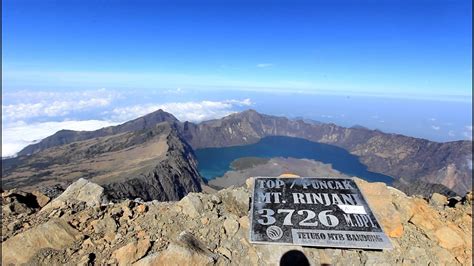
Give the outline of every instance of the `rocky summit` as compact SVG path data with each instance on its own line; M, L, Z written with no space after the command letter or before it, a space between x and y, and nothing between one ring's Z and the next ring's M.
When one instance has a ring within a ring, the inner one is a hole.
M371 183L358 179L356 181L393 245L393 249L384 251L351 249L314 248L297 246L253 244L249 243L249 188L253 179L246 180L247 187L232 187L208 193L190 193L180 200L167 202L135 200L112 200L105 195L102 187L89 181L82 179L70 185L59 197L52 199L38 191L26 192L15 190L2 192L3 221L2 226L2 265L58 265L62 264L79 265L273 265L279 265L282 256L288 251L297 250L303 252L311 265L329 264L340 265L472 265L472 194L468 193L465 197L448 198L440 194L434 194L428 199L408 195L382 183Z

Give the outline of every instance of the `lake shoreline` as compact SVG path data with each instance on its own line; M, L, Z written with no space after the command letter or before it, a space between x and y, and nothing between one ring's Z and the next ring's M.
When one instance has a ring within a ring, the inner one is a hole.
M223 176L230 171L233 171L232 166L237 159L246 158L255 158L254 160L266 159L261 162L275 158L284 158L303 159L321 163L323 165L330 165L330 168L346 176L356 176L365 180L373 182L383 182L388 185L392 184L394 180L392 177L385 175L368 171L366 165L362 164L357 156L350 154L347 150L331 145L313 142L299 138L276 136L263 138L258 142L250 145L216 148L197 149L195 152L198 162L198 169L202 177L210 184L215 183L210 181ZM260 172L264 175L271 175L265 173L273 173L270 167L266 167L266 171ZM253 166L251 161L244 163ZM291 169L291 164L286 166Z

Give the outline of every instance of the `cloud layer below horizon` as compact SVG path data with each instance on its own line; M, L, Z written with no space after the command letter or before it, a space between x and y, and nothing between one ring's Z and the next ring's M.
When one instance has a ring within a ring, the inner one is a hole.
M160 109L167 111L182 121L198 122L222 117L232 113L252 108L264 113L292 118L300 117L345 126L361 125L370 129L379 129L386 132L396 133L438 141L453 141L463 139L472 139L472 119L469 112L473 104L460 102L392 99L388 97L362 97L330 96L303 94L296 91L286 93L272 92L257 93L249 91L223 92L195 90L188 88L169 88L158 90L113 90L107 89L64 91L39 91L29 90L13 91L3 90L2 95L2 156L12 156L24 147L62 129L81 130L93 130L122 123Z
M155 103L127 104L127 102L118 105L116 104L128 96L115 91L100 89L95 91L71 92L41 92L22 91L4 94L7 103L2 105L2 157L14 156L20 150L30 144L34 143L63 129L76 130L94 130L104 127L116 125L147 114L160 109L171 113L182 121L198 122L222 117L253 105L249 98L240 100L232 99L219 101L215 100L189 101L174 101ZM84 113L92 114L86 117Z

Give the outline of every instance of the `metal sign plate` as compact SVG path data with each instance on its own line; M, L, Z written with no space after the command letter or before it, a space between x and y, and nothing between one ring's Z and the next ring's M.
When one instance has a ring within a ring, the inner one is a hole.
M285 244L311 246L374 249L388 249L393 247L390 242L368 205L357 185L351 178L313 177L292 178L278 177L256 177L252 197L250 240L254 243L271 244Z

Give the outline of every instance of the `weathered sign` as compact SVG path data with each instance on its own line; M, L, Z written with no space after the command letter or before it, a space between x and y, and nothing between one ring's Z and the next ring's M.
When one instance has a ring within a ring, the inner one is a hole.
M312 178L255 177L252 199L250 241L254 243L260 243L291 244L307 246L318 246L373 249L386 249L392 246L356 184L351 178Z

